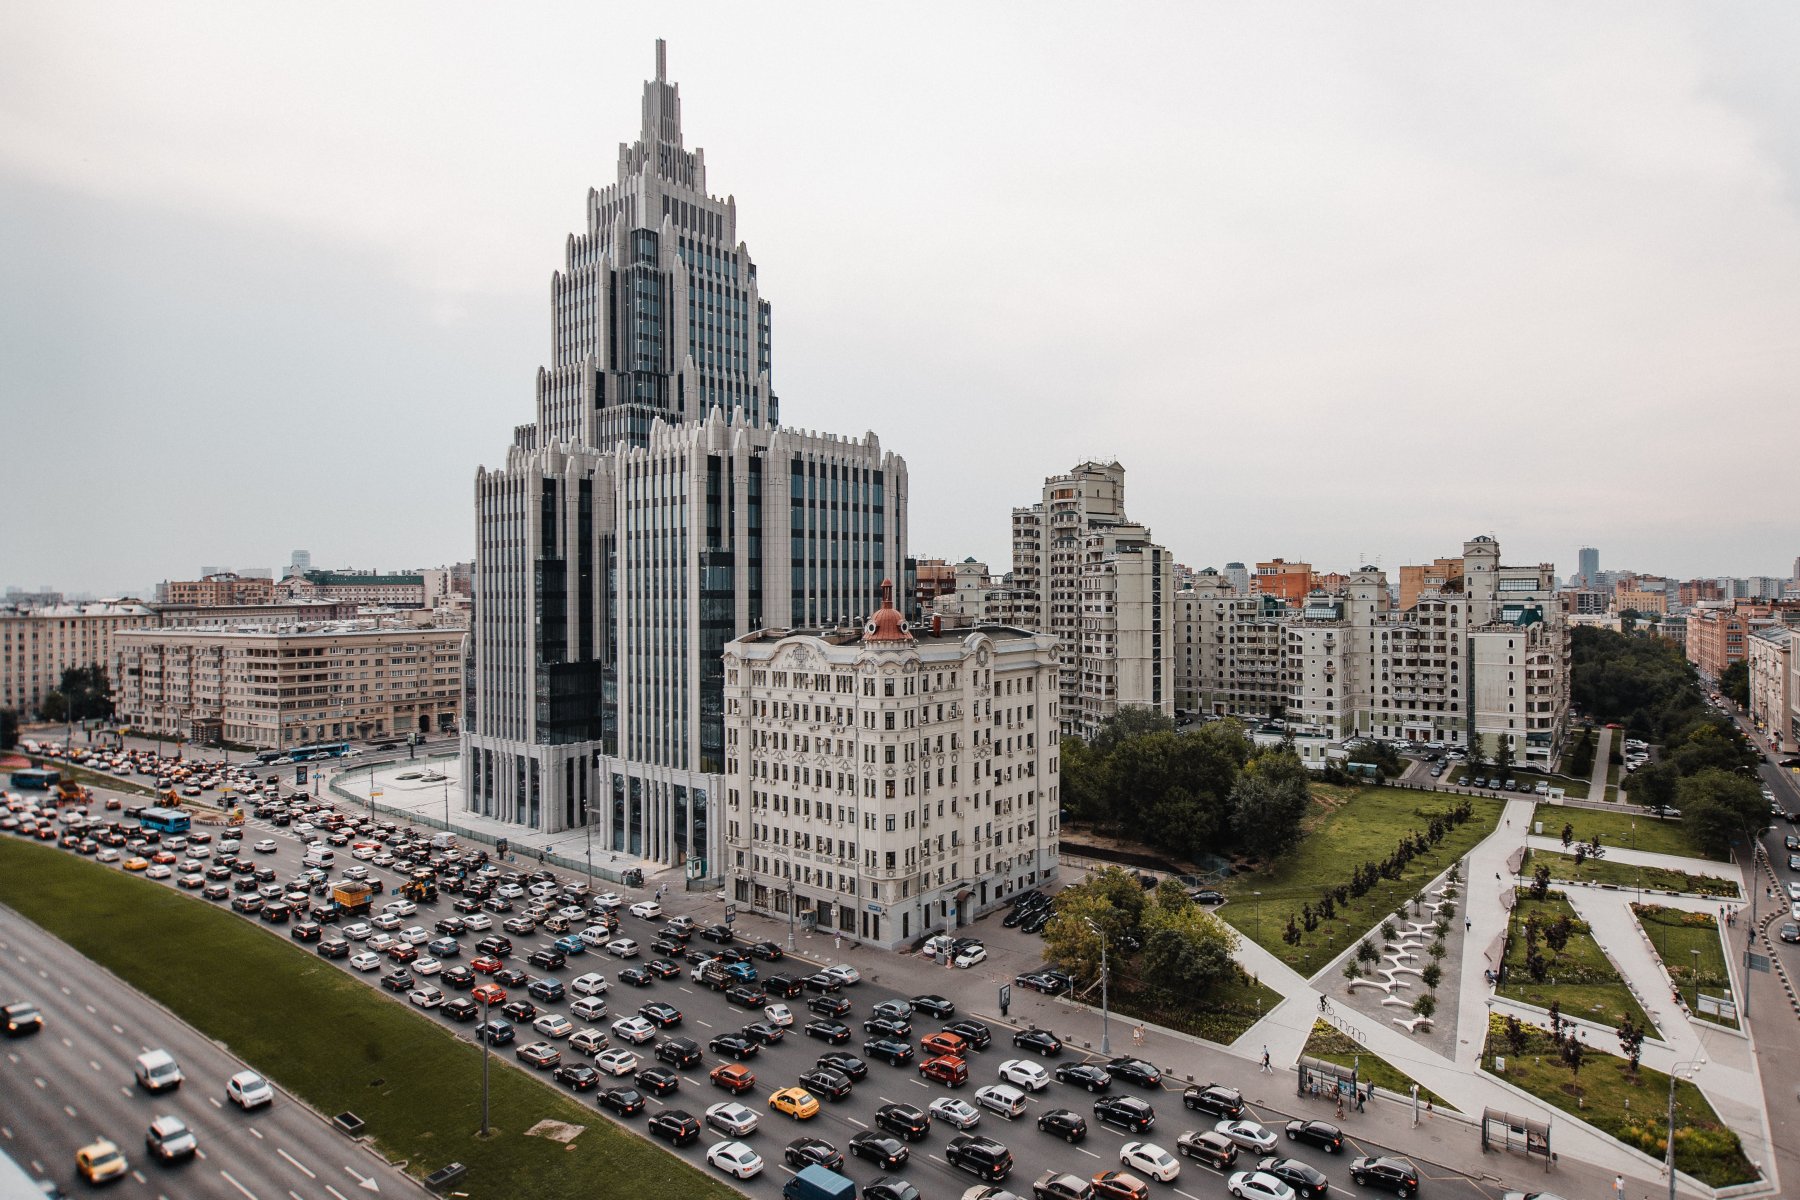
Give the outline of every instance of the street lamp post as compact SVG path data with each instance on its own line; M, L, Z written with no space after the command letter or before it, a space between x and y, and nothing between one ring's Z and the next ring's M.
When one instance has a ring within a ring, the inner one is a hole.
M791 951L795 950L795 886L793 881L790 877L787 888L787 904L788 926L787 949Z
M1102 1054L1110 1055L1110 1024L1108 956L1106 935L1093 920L1084 918L1087 925L1096 935L1100 941L1101 957L1102 1015Z
M489 1134L489 1062L491 1050L490 1005L485 997L482 1002L483 1008L483 1021L482 1040L483 1046L482 1069L482 1118L480 1136L485 1137Z
M1692 976L1694 983L1694 1011L1697 1015L1699 1009L1700 987L1699 961L1701 953L1697 947L1690 950L1692 962Z
M1253 896L1255 900L1254 917L1255 939L1260 945L1260 905L1262 894L1260 891L1253 891Z
M1675 1143L1675 1094L1676 1084L1685 1068L1695 1072L1708 1061L1704 1057L1677 1063L1670 1070L1666 1160L1665 1164L1668 1178L1670 1200L1676 1200L1676 1173L1674 1153Z

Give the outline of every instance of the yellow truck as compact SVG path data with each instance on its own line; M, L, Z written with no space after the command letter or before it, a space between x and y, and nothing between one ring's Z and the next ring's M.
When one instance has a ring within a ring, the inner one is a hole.
M339 881L332 885L331 898L334 906L341 915L361 915L367 913L372 905L373 891L368 884L356 881Z

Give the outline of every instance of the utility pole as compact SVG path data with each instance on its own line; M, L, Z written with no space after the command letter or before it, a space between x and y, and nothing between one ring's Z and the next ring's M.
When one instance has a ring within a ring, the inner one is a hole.
M796 948L795 937L795 888L791 877L788 882L788 902L787 906L788 926L787 949L792 952Z
M1087 925L1096 935L1100 941L1101 959L1102 1015L1103 1022L1101 1050L1103 1054L1110 1055L1110 1024L1108 959L1106 935L1092 919L1085 919Z
M1670 1084L1668 1110L1666 1165L1668 1179L1670 1200L1676 1200L1676 1171L1674 1154L1675 1142L1675 1094L1676 1084L1684 1068L1697 1069L1705 1064L1706 1060L1702 1058L1676 1063L1671 1069L1669 1075Z

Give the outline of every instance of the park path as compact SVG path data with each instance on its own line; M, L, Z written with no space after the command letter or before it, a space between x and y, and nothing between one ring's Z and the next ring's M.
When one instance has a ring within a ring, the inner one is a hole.
M1733 881L1742 887L1742 871L1731 863L1657 852L1636 850L1620 845L1605 845L1605 862L1679 871ZM1525 840L1532 849L1563 854L1572 854L1573 845L1565 849L1560 840L1560 829L1552 836L1550 831L1554 822L1547 819L1544 823L1547 832L1544 836L1532 835Z
M1589 799L1597 801L1607 801L1607 787L1611 747L1615 732L1612 728L1603 727L1598 730L1598 736L1588 795Z

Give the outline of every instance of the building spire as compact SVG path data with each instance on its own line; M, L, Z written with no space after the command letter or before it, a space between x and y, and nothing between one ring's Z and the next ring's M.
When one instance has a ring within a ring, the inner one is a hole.
M667 83L666 58L666 40L659 38L655 43L656 83Z

